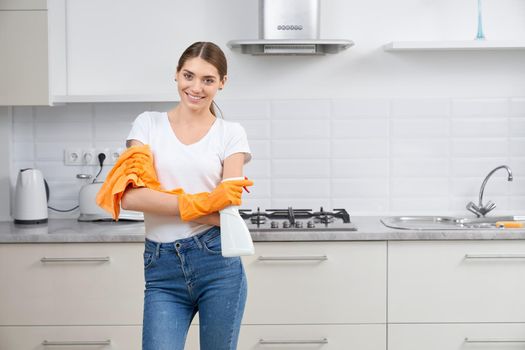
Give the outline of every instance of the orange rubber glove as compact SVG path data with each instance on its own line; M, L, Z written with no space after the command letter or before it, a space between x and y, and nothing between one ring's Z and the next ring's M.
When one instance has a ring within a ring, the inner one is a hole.
M253 185L253 181L249 180L231 180L229 181L222 182L211 192L205 192L194 194L181 193L178 197L179 210L181 219L185 221L190 221L202 216L216 212L230 205L240 205L243 187Z

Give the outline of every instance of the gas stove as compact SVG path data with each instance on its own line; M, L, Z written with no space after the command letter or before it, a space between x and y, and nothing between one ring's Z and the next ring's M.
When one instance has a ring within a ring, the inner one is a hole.
M357 231L356 227L350 220L350 216L345 209L333 209L333 211L325 211L322 206L318 212L311 209L295 209L289 207L286 209L267 209L262 211L258 208L254 210L239 209L240 216L245 220L249 230L253 232L260 231Z

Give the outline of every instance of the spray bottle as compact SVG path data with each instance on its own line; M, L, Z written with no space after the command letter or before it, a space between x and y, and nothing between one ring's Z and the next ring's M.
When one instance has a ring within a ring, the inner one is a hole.
M221 239L222 255L225 257L230 257L250 255L254 255L254 247L250 233L243 218L240 215L238 210L239 206L235 206L231 205L219 211L220 215ZM242 180L245 178L243 177L226 178L222 181Z

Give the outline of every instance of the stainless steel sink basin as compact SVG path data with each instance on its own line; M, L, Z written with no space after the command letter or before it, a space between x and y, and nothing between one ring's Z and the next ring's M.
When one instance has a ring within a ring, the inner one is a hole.
M525 220L525 216L502 216L475 218L469 218L442 216L393 216L382 218L379 220L387 227L396 229L419 230L459 230L482 229L496 229L496 222L501 221L521 221Z

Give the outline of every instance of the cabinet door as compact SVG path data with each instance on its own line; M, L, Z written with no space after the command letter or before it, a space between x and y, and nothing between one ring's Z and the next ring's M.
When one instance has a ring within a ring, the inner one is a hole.
M525 348L525 324L402 324L388 325L388 350L395 350L477 350L521 350Z
M56 349L101 349L124 350L140 350L142 347L141 332L143 327L137 326L94 326L86 327L72 326L50 327L37 326L31 327L10 327L0 326L0 349L12 350L25 349L39 350Z
M238 349L246 350L267 349L279 350L296 349L310 349L337 350L348 349L371 350L386 350L386 324L378 325L263 325L242 325L239 338ZM197 326L192 326L188 335L186 350L199 350L198 331Z
M525 322L525 241L515 241L447 241L389 242L388 287L389 322Z
M243 324L309 324L332 323L386 323L386 242L278 242L267 243L259 242L255 246L256 254L243 260L248 280L248 299L243 320Z
M0 46L3 50L0 59L0 105L49 105L48 69L47 20L47 10L14 11L0 11Z
M142 316L144 282L143 273L143 243L83 243L79 244L0 244L0 280L2 284L0 291L0 325L61 325L142 324Z

